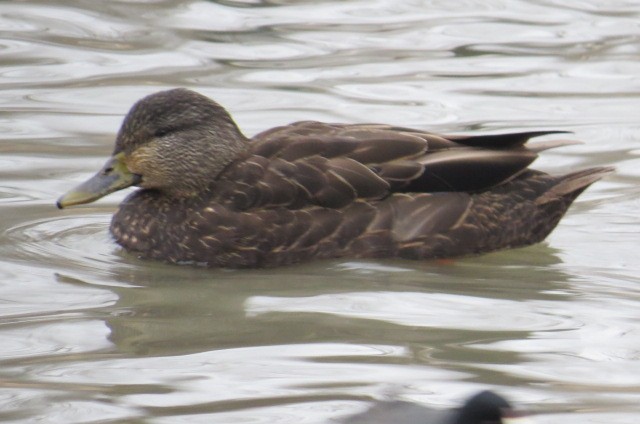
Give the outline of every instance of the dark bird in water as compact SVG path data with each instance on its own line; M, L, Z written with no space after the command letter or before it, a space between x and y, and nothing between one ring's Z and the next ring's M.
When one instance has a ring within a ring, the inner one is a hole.
M92 202L110 193L131 186L141 187L122 202L109 227L116 241L128 251L142 257L174 263L194 263L214 267L270 267L323 258L449 258L529 245L543 240L557 224L575 198L591 184L610 172L612 168L592 168L557 177L527 168L540 151L572 142L551 141L526 144L530 138L553 133L549 131L470 136L451 136L380 124L337 124L303 121L271 129L246 139L223 106L202 95L186 89L175 89L150 95L137 102L128 113L117 136L113 155L96 175L58 199L58 208Z
M368 410L340 422L344 424L506 424L521 421L509 403L502 397L490 391L483 391L468 399L461 408L450 410L436 410L404 401L388 401L378 402Z

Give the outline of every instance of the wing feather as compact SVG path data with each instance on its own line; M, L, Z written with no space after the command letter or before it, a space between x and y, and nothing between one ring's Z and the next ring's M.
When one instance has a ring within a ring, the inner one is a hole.
M339 209L359 200L369 201L386 198L394 193L473 192L485 190L508 181L526 169L542 149L564 145L568 142L545 142L529 150L524 144L529 138L555 132L534 132L473 136L444 136L412 129L375 124L329 124L312 121L302 121L266 131L255 136L246 155L227 168L216 181L216 201L226 202L241 210L275 207L301 208L313 205Z

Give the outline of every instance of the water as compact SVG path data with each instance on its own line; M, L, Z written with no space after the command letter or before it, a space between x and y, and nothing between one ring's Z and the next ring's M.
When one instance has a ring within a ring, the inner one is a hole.
M640 126L637 113L640 97L640 5L634 1L485 1L252 1L0 2L0 224L0 422L202 423L322 423L363 410L374 399L399 398L435 407L450 407L478 389L495 389L520 406L538 412L540 423L636 423L640 412L640 262L638 256L640 192ZM106 232L111 214L125 192L87 206L58 212L53 203L59 195L94 172L111 152L114 134L131 103L148 93L175 86L190 86L226 105L247 134L296 120L313 119L343 122L384 122L446 132L551 129L569 130L586 143L545 153L536 166L549 172L612 164L618 171L586 191L545 244L447 263L398 261L332 261L264 271L225 271L171 266L138 260L120 251Z

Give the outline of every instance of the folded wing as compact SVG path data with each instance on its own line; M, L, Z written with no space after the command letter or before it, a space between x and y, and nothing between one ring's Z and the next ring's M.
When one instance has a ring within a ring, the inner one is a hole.
M251 148L243 158L230 165L216 180L218 201L225 200L239 210L261 207L286 207L294 209L311 205L340 209L359 199L368 200L382 199L393 193L480 192L510 180L526 169L537 158L537 151L570 142L546 143L538 149L524 146L529 138L553 132L532 132L477 136L445 136L403 128L375 124L345 125L305 121L273 129L255 136Z

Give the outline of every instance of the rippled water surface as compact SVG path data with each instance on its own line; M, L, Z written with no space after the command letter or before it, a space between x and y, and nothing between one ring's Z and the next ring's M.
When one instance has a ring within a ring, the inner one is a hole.
M434 407L449 407L476 390L493 388L523 408L537 411L540 423L637 423L640 412L640 6L637 1L482 0L452 1L388 0L364 1L20 1L0 3L0 422L256 423L324 423L363 410L372 399L399 398ZM446 132L564 129L586 143L544 153L537 167L551 172L600 165L614 165L617 173L589 188L546 242L532 247L451 262L333 261L265 271L217 271L144 262L123 253L108 237L109 216L126 193L113 195L93 205L58 212L53 203L60 194L95 171L111 152L114 135L130 104L147 93L183 85L213 97L229 109L247 134L303 118L341 122L382 122Z

